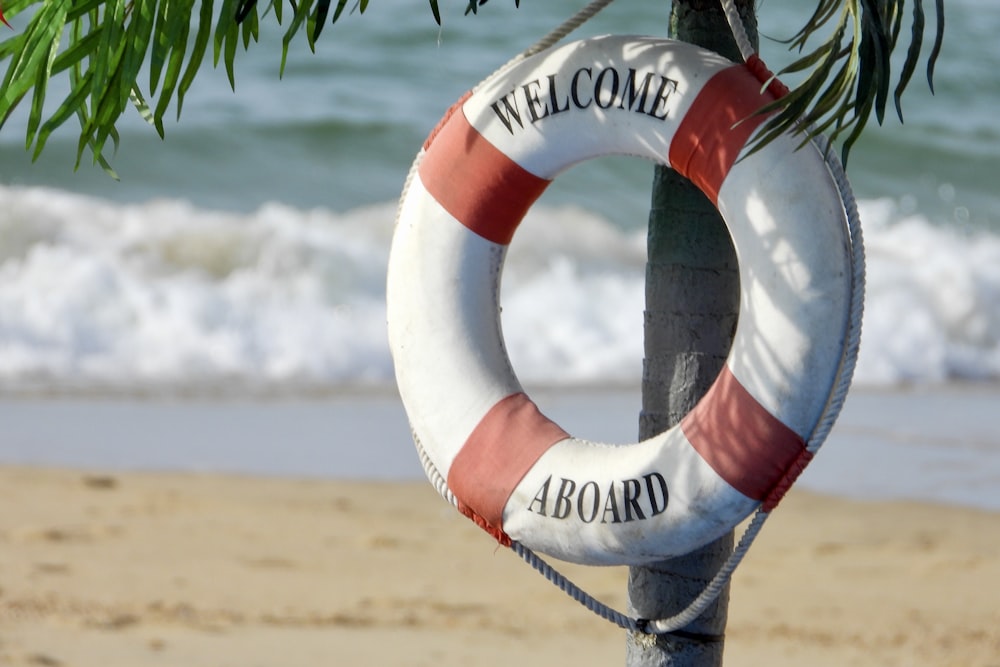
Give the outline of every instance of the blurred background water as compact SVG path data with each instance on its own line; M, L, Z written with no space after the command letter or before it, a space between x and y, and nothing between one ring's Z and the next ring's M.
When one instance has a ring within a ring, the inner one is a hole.
M446 2L440 28L424 2L373 2L364 15L350 14L325 30L313 54L302 41L293 45L284 77L279 81L280 30L266 30L261 42L237 57L235 93L221 70L204 70L187 97L179 122L167 122L163 141L133 113L120 123L121 146L113 161L122 181L112 180L87 160L74 172L76 137L70 127L56 135L35 164L24 150L25 109L20 109L0 132L0 391L6 394L187 392L300 394L392 385L392 369L385 337L384 275L396 201L414 154L439 117L463 92L586 3L580 0L492 0L475 16L462 16L463 1ZM1000 178L1000 83L994 64L1000 61L1000 5L990 0L948 0L946 37L931 93L919 70L903 99L904 124L890 111L883 126L872 123L852 153L848 173L858 197L868 245L869 285L858 384L886 388L921 383L1000 380L1000 206L995 195ZM553 385L636 385L641 373L644 241L653 166L638 159L604 158L573 168L550 187L519 232L509 254L503 293L505 338L515 367L524 382ZM759 7L762 57L775 70L793 59L782 43L804 23L814 4L792 0L763 0ZM615 33L665 34L668 2L621 2L608 8L574 36Z

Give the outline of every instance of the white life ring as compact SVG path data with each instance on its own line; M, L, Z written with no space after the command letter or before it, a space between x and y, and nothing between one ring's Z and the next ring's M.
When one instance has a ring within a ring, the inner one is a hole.
M641 564L692 551L729 531L756 508L775 504L812 455L804 447L823 413L844 354L851 288L850 240L842 197L818 148L786 135L748 156L744 145L762 119L751 115L773 97L749 69L694 46L657 38L610 36L569 43L525 59L505 69L457 103L426 142L400 205L387 278L388 327L398 386L416 442L462 511L506 545L513 541L563 560L588 564ZM574 438L539 412L516 378L504 347L499 320L499 284L507 246L526 211L556 175L577 162L608 154L636 155L667 164L694 182L715 202L731 233L739 262L741 293L738 326L726 366L708 393L679 425L649 440L625 445L607 445Z

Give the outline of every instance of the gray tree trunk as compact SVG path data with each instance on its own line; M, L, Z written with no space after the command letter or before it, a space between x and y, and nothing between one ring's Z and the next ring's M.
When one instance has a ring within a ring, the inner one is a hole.
M737 321L739 301L739 279L736 258L727 229L712 203L691 183L666 167L656 168L648 230L648 259L646 279L645 352L639 438L650 437L676 424L690 411L714 380L725 362ZM733 550L733 533L690 554L643 567L630 568L628 589L630 612L637 617L650 619L672 616L685 608L701 591ZM630 632L625 643L627 667L710 667L722 664L729 589L693 623L676 633L654 637ZM670 37L706 47L738 62L740 56L718 0L673 0L669 28ZM736 0L751 39L756 40L756 23L752 0Z

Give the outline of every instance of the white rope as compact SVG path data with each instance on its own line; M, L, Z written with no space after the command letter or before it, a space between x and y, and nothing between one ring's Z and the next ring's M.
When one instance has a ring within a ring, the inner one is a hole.
M771 514L760 508L752 517L733 552L698 597L679 613L667 618L649 620L633 618L601 602L581 589L523 544L513 540L509 547L548 580L592 612L626 630L651 634L665 634L679 630L691 624L720 596ZM843 168L825 137L816 135L812 141L822 153L840 192L845 211L852 248L851 303L846 343L837 373L837 379L817 426L807 441L806 450L814 454L824 443L836 420L851 384L859 348L865 284L865 264L863 238L855 199ZM557 43L612 2L614 0L594 0L568 20L486 78L484 83L512 65ZM429 480L443 498L457 507L458 501L414 432L413 437L421 463ZM733 0L720 0L743 59L756 55ZM414 160L403 188L404 198L423 155L422 150Z
M728 23L730 27L742 58L746 60L757 53L750 38L746 31L738 10L732 0L722 0L722 6Z
M601 602L581 589L527 547L516 541L512 541L511 549L547 579L572 598L597 615L625 629L635 631L643 631L645 622L631 617Z
M545 50L559 42L613 2L615 0L593 0L578 11L571 17L533 44L522 51L495 71L474 88L475 89L517 63L529 57Z
M613 0L593 0L574 15L519 55L518 60L528 57L542 51L559 42L613 2Z

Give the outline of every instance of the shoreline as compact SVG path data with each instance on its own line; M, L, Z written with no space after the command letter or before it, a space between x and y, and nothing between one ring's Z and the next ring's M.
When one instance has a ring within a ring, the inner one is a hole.
M131 471L183 471L326 479L423 480L424 476L414 450L406 415L394 391L368 391L309 397L259 398L231 397L207 400L173 397L123 397L0 398L0 423L6 425L0 443L0 464ZM984 383L881 389L853 389L830 436L796 487L842 497L878 500L922 500L1000 511L1000 440L992 413L1000 400L1000 384ZM536 388L530 393L543 411L570 432L599 442L627 442L635 439L641 402L638 388L585 388L568 389Z
M201 473L135 472L0 466L0 664L129 667L164 664L298 666L329 662L360 665L489 665L510 661L588 665L622 664L625 633L582 608L450 508L427 483L411 481L366 482ZM877 664L881 665L991 667L1000 651L1000 612L991 583L1000 578L1000 512L910 502L846 500L793 489L776 511L733 579L726 651L726 666ZM558 565L574 582L616 608L625 608L626 569Z

